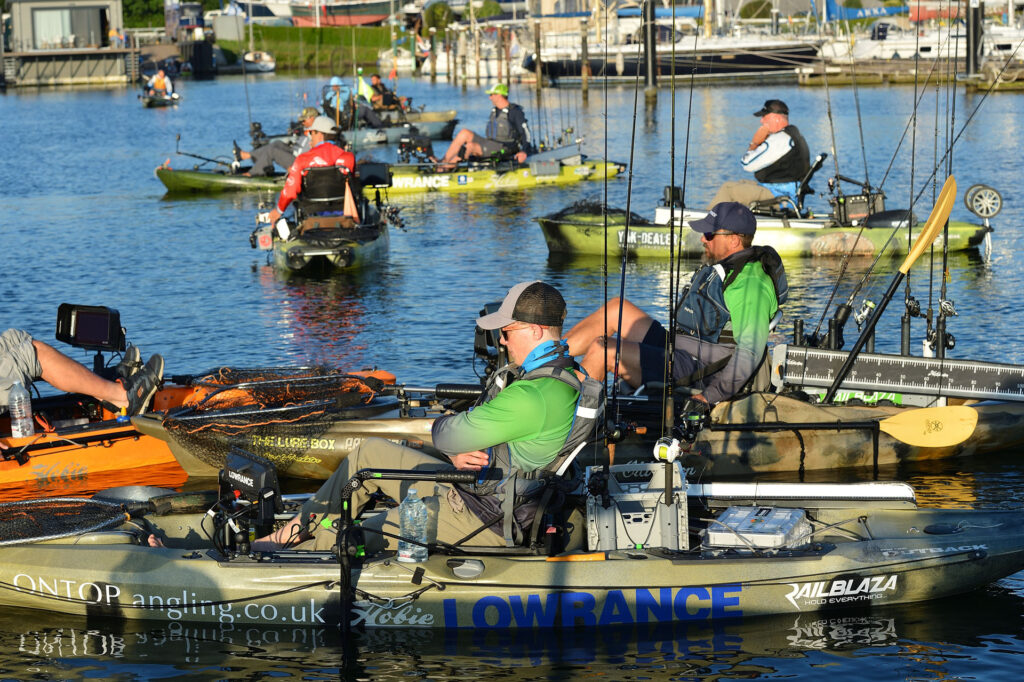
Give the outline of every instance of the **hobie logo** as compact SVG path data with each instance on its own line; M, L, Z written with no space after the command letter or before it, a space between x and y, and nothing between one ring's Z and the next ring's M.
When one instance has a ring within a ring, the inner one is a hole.
M898 575L861 578L837 579L830 582L826 581L806 583L790 583L791 590L786 598L799 610L804 606L835 604L844 602L873 600L883 598L885 593L897 590Z

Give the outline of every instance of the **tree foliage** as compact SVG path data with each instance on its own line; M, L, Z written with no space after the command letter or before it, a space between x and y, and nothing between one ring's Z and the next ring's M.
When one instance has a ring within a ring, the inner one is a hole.
M442 33L447 26L454 21L454 14L448 4L443 2L437 2L427 7L423 14L423 18L421 34L425 37L429 36L429 28L435 28L438 33Z
M475 10L475 15L477 19L484 19L490 17L499 15L504 12L499 3L494 0L484 0L482 7Z

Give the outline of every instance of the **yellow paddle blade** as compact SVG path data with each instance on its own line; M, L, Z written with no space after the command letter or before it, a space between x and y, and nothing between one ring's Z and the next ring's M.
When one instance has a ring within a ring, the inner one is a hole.
M951 174L946 180L940 192L930 215L925 225L900 268L900 272L906 275L912 265L936 238L948 219L956 198L957 186L954 178Z
M904 443L919 447L948 447L962 443L973 434L978 420L978 412L969 406L948 406L944 407L916 408L909 409L880 421L879 426L881 431Z

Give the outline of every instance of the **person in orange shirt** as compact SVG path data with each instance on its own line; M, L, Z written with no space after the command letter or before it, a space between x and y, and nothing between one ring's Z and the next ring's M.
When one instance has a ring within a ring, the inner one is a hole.
M355 170L355 158L352 153L343 150L333 143L336 133L334 122L324 116L317 116L306 132L310 139L311 149L297 157L289 170L285 183L275 207L269 214L269 221L273 226L301 192L302 179L308 169L313 168L337 166L342 174L349 174Z

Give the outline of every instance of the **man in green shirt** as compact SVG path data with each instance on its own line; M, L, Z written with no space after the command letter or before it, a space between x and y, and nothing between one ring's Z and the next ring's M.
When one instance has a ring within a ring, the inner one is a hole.
M479 404L467 412L443 416L432 422L433 445L449 457L449 462L382 439L370 438L355 449L291 522L267 538L254 542L253 550L269 550L313 539L304 548L328 549L337 541L329 522L340 514L339 493L354 473L364 468L434 471L453 469L481 471L480 486L464 489L441 483L408 481L367 481L352 497L353 510L357 512L377 490L400 502L410 487L416 488L436 521L436 540L454 544L479 529L487 518L494 524L464 543L475 546L504 546L503 523L492 518L501 507L494 491L488 492L497 476L488 476L488 469L500 468L505 481L511 469L531 473L555 461L570 434L579 393L557 378L543 377L515 381L505 386L489 383ZM486 330L498 330L518 374L549 366L574 367L565 344L559 340L566 311L564 299L554 287L537 281L517 284L508 293L498 311L477 319L477 325ZM397 508L363 522L367 552L394 548L397 541L374 530L399 535L399 512ZM517 533L526 531L533 519L524 519L516 509Z
M732 396L744 386L756 370L765 351L771 322L788 292L779 254L769 247L752 247L757 222L748 208L736 202L722 202L713 207L704 219L689 222L691 229L702 234L706 265L696 272L676 303L677 328L673 375L678 385L687 385L701 391L692 397L712 405ZM632 387L666 379L667 332L664 327L628 300L621 300L622 320L618 327L620 300L616 297L574 326L566 336L572 355L584 355L581 365L591 376L602 376L613 369ZM611 336L617 332L622 337L619 364L615 367L616 341Z

